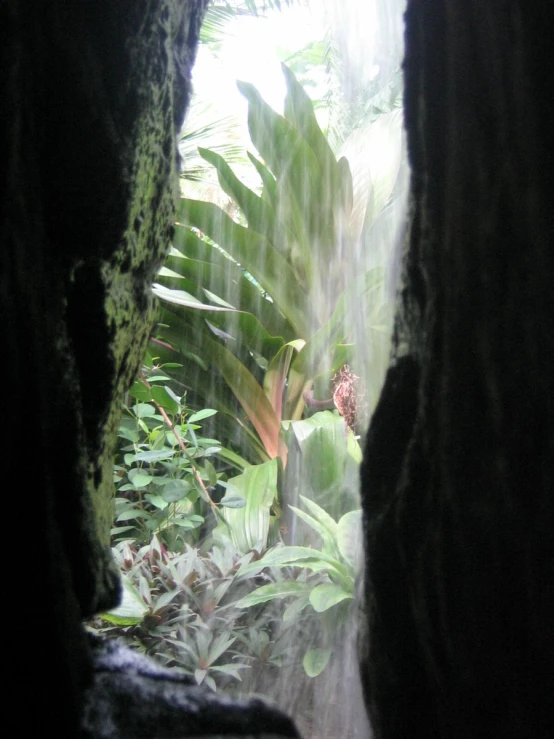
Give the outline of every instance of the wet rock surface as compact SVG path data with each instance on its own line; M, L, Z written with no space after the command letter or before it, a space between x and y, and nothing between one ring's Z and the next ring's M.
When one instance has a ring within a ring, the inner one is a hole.
M277 709L258 699L237 701L215 693L207 688L197 685L193 678L162 667L140 654L114 642L104 641L91 637L94 673L92 686L86 692L82 723L84 735L91 739L131 739L143 737L156 737L160 739L183 737L214 739L219 737L249 739L299 739L299 735L290 719Z

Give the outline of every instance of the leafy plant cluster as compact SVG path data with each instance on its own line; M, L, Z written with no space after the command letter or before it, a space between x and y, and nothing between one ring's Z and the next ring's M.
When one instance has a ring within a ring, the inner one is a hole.
M122 575L123 599L121 606L95 619L88 627L98 633L109 634L216 689L246 679L252 690L271 677L276 669L302 662L306 676L315 677L325 668L332 653L332 634L346 615L343 601L352 600L357 564L348 543L353 544L351 525L359 513L353 510L336 523L321 507L306 497L301 500L312 515L291 506L294 515L307 524L321 548L286 546L275 524L281 520L276 514L278 459L257 465L248 465L214 439L202 436L200 423L214 415L213 409L193 412L173 390L165 369L149 358L131 389L120 426L121 447L114 467L116 520L112 531L114 557ZM288 428L311 465L326 439L329 463L317 486L336 492L348 451L343 419L328 410L311 419L295 422ZM299 657L290 634L294 631L294 642L305 632L304 643L313 645Z
M187 406L184 398L177 395L172 388L170 379L165 373L166 367L155 365L149 355L143 371L130 389L119 431L121 444L114 468L114 481L116 486L114 539L131 538L146 543L157 534L172 551L178 551L186 542L191 540L190 534L204 529L209 513L217 519L223 506L243 503L222 498L216 503L213 496L219 482L226 479L230 462L237 464L238 457L223 448L217 440L199 435L200 422L214 415L217 411L209 409L193 412ZM223 471L216 469L217 460L223 464Z
M130 538L145 545L155 533L171 551L179 551L183 545L203 541L206 547L214 541L232 542L239 552L245 553L255 548L261 551L277 539L280 510L279 490L282 485L282 463L277 458L258 465L251 465L216 439L201 434L201 423L214 417L217 412L213 409L191 410L187 405L185 395L179 396L172 388L172 381L165 373L168 365L155 365L149 356L141 374L129 391L120 428L121 445L114 465L115 499L115 524L112 530L114 541Z
M317 123L310 100L288 67L283 67L288 89L284 117L272 110L251 85L239 85L249 104L249 132L259 154L247 155L262 184L257 192L242 184L220 153L201 148L200 155L216 169L221 187L237 206L236 221L214 203L182 198L173 247L153 289L160 300L160 321L152 352L128 396L120 429L121 445L114 468L116 517L113 533L114 555L122 573L124 600L119 608L94 620L90 628L119 638L215 689L246 683L254 690L279 671L301 660L306 676L316 678L333 658L333 636L348 621L360 565L357 557L360 522L356 485L361 452L356 433L360 414L374 402L375 389L365 388L350 367L355 361L353 332L348 315L352 301L366 317L375 344L384 346L383 269L373 261L365 262L354 276L348 271L352 250L366 238L394 196L396 174L380 180L355 176L346 158L336 159ZM291 634L304 645L301 653L291 645Z
M291 71L283 64L288 89L283 117L266 104L252 84L238 83L249 104L248 127L259 156L247 154L262 184L259 194L240 181L224 158L214 151L199 149L203 158L216 168L222 190L234 201L241 215L237 221L212 202L182 198L172 251L153 288L161 304L159 335L168 348L160 350L163 361L181 361L184 372L174 375L187 386L199 408L212 404L220 413L220 428L224 438L236 438L245 458L256 464L279 456L286 465L288 451L282 435L282 422L312 415L312 400L332 403L332 377L346 365L355 365L353 322L348 310L352 304L367 317L371 344L385 346L382 287L383 271L379 265L361 264L352 270L352 258L362 234L368 231L384 203L381 194L376 202L376 188L365 193L367 201L355 190L349 164L344 157L337 160L318 125L312 103ZM375 382L382 373L383 353L376 352ZM372 388L367 386L365 404L371 407L375 400Z
M122 573L123 597L120 607L95 619L89 626L96 632L114 637L167 665L192 676L198 684L205 683L213 689L227 687L230 681L240 681L246 672L259 671L263 665L277 666L287 658L290 645L267 609L248 613L234 605L236 601L255 588L258 577L253 572L247 577L239 575L242 564L251 561L255 554L239 555L231 545L211 547L207 553L186 544L180 553L171 553L154 534L148 545L138 547L132 542L119 542L112 551Z
M236 605L240 607L248 608L272 601L290 600L283 613L283 622L296 618L308 607L314 610L309 618L313 622L316 615L316 627L319 632L318 647L310 646L303 655L303 667L308 676L315 677L325 668L332 654L334 638L338 628L347 621L348 611L354 597L357 578L360 570L361 532L361 511L354 510L342 516L337 523L325 510L309 499L302 496L301 500L310 513L291 505L291 510L299 517L320 537L321 547L293 546L279 546L268 550L260 559L242 566L240 573L247 576L251 573L292 567L302 573L309 572L309 576L261 585L253 592L245 596Z
M230 543L213 545L205 552L186 543L179 553L170 552L154 533L148 545L139 546L130 540L120 542L113 547L114 558L122 574L123 598L119 607L94 619L88 627L95 632L116 638L165 664L192 676L198 684L205 683L213 689L233 689L233 681L244 682L255 691L261 683L275 679L275 670L302 664L307 677L315 677L323 671L332 655L334 633L346 619L353 596L358 569L355 540L359 529L358 512L349 513L336 522L314 503L304 498L304 503L312 515L299 509L295 511L322 539L321 549L279 544L266 550L262 557L255 549L243 555ZM299 639L309 647L300 654L297 645Z

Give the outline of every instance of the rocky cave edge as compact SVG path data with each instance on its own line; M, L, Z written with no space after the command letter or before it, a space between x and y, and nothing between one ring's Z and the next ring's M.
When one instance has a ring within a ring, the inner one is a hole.
M554 468L553 129L549 74L554 7L541 1L408 0L406 16L405 117L412 174L410 212L390 369L367 439L362 476L366 563L365 598L367 624L359 648L366 700L377 739L532 739L554 737L554 502ZM109 553L111 466L120 402L142 358L152 318L151 279L169 244L177 192L176 136L190 98L190 74L206 0L104 0L73 2L6 0L0 7L2 130L2 243L0 269L4 359L3 432L4 488L11 512L17 494L23 516L7 523L4 550L11 630L18 645L8 673L8 713L11 736L295 736L288 719L258 703L211 702L188 686L107 653L94 654L81 626L82 619L114 605L120 593ZM107 727L99 707L103 691L122 694ZM157 685L141 724L142 703L129 697Z

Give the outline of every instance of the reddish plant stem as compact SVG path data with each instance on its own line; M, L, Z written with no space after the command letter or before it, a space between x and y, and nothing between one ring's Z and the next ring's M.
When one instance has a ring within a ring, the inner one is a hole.
M162 416L166 424L174 435L179 445L187 457L187 458L192 459L182 438L181 438L174 425L169 418L164 408L152 397L152 401ZM204 493L209 504L217 515L219 514L219 510L209 494L207 489L199 473L194 464L191 464L194 476ZM142 373L141 372L140 377L141 382L151 391L151 387L150 385Z

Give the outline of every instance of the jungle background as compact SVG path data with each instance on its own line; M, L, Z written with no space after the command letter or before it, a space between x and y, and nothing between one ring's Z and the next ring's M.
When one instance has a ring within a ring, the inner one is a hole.
M124 585L122 605L89 621L88 630L113 637L216 690L239 696L260 693L294 716L304 736L333 736L337 730L357 736L360 718L341 715L339 695L329 703L329 687L346 668L345 690L358 689L352 639L362 567L359 475L364 433L379 395L388 362L393 311L397 245L402 233L407 181L402 121L401 39L378 25L374 6L352 2L350 12L339 14L331 3L212 2L203 25L192 85L197 89L180 136L181 198L169 253L151 288L159 301L157 319L140 374L126 396L113 475L116 491L112 549ZM356 18L359 13L384 37L355 41Z

